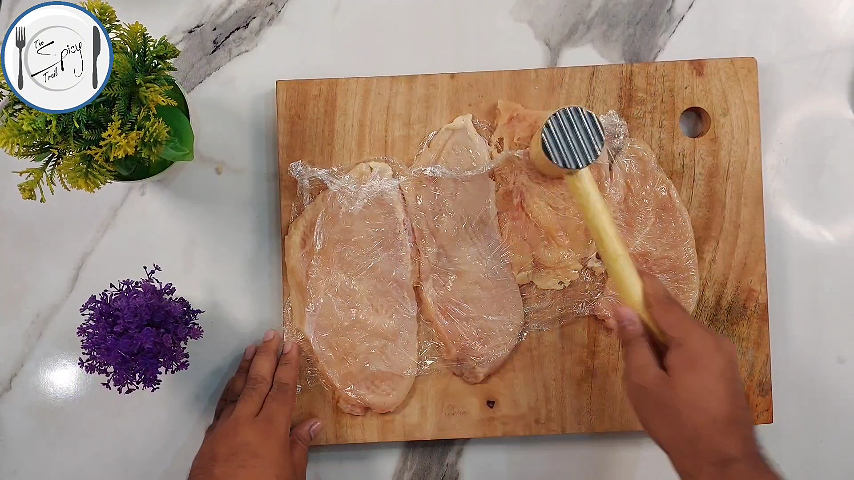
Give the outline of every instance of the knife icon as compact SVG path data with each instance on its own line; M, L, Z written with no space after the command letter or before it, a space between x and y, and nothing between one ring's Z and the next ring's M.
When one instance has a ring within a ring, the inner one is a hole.
M92 88L97 89L99 84L98 75L97 64L97 60L100 54L101 50L101 37L100 32L98 26L93 26L93 50L92 73Z

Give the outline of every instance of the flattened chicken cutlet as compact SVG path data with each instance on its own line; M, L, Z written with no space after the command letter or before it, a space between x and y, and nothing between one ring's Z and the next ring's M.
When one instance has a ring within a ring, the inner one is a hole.
M594 314L606 319L617 297L604 273L604 268L596 256L596 248L571 195L561 180L542 176L529 161L528 154L531 139L551 112L529 110L515 103L500 100L497 106L496 127L490 141L493 154L517 151L494 170L501 237L510 250L514 275L521 288L527 316L533 327L545 327L572 317ZM625 155L609 163L596 163L589 167L609 205L621 232L638 267L659 277L679 301L691 311L696 303L699 285L696 250L689 217L672 183L656 163L652 154L639 145L631 144Z
M382 185L366 196L357 189L324 190L291 225L285 241L285 252L294 324L306 337L323 380L333 391L339 408L348 414L363 415L370 410L380 413L391 412L403 402L413 384L417 365L417 309L414 287L413 260L410 247L410 231L400 190L392 178L392 170L386 163L370 162L357 165L348 174L349 180L359 185ZM346 245L326 239L348 239Z
M446 363L454 373L470 383L480 383L500 367L518 342L524 319L521 296L514 278L507 253L501 241L498 228L494 183L487 173L468 174L467 172L484 172L490 167L491 157L487 143L475 130L470 115L464 115L440 130L416 159L413 168L415 172L432 167L441 167L440 176L417 173L404 182L402 186L414 233L420 274L418 292L425 318L429 321L439 338Z

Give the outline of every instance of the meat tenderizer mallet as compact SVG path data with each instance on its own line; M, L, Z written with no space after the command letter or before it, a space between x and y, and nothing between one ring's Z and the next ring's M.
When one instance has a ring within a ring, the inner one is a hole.
M546 176L558 178L563 177L581 212L609 276L614 282L621 302L636 311L648 329L662 345L667 345L667 337L647 311L644 302L643 284L624 241L621 237L614 220L592 174L587 167L596 161L607 159L603 129L599 119L590 111L579 106L563 107L553 113L533 137L530 149L530 158L537 169Z

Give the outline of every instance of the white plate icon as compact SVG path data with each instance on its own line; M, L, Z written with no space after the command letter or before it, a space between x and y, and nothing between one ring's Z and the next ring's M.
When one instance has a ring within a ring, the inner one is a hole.
M65 2L49 2L32 8L17 18L8 31L3 44L3 71L9 86L20 99L33 108L50 113L65 113L81 108L95 100L108 81L112 67L113 55L111 42L103 26L92 14L81 7Z
M73 88L84 79L87 69L83 54L84 39L75 30L62 26L49 26L36 33L28 44L24 53L24 64L27 75L40 86L45 89L55 91L63 91Z

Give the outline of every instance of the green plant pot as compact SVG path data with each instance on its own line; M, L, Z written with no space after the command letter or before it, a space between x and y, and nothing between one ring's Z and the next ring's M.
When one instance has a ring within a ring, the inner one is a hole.
M175 169L176 164L182 164L186 162L182 161L172 161L162 158L146 166L139 166L131 172L127 174L118 174L114 182L131 183L154 181L163 177L167 172ZM173 88L170 92L170 97L177 102L177 108L189 119L192 127L192 118L184 89L173 80Z

